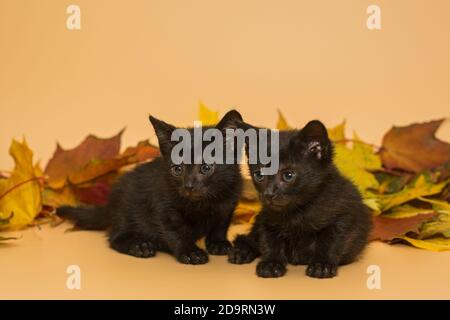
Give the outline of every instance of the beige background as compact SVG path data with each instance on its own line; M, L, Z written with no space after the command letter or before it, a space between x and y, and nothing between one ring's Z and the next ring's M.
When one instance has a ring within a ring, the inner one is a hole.
M67 148L74 147L90 132L107 138L127 126L123 141L125 146L147 137L155 139L147 120L148 112L172 123L188 126L197 116L197 104L200 99L208 105L223 112L232 107L238 108L250 123L271 126L276 122L276 108L282 109L292 125L301 125L313 118L320 118L330 127L345 119L366 141L379 144L383 133L393 124L400 125L448 116L450 101L450 2L446 0L343 1L207 0L173 1L157 0L52 1L0 0L0 168L7 169L13 165L7 153L11 138L25 136L37 157L45 163L53 152L56 139ZM254 264L241 267L226 264L224 257L214 257L209 265L195 267L179 265L167 254L148 260L132 259L109 250L101 234L86 232L64 234L65 226L54 229L32 229L22 232L23 239L0 247L1 298L77 297L202 298L419 298L450 298L450 253L433 253L402 246L393 247L378 243L372 244L363 260L342 270L338 278L327 281L307 279L303 267L291 268L286 278L274 280L258 279L254 274ZM65 288L67 264L80 264L83 274L82 290L74 293ZM365 285L367 267L370 263L382 266L383 290L370 292ZM366 9L369 4L379 4L382 11L382 31L369 31L366 27ZM66 30L66 8L71 2L81 6L82 31ZM443 138L450 140L449 123L438 134Z
M64 233L71 225L65 224L53 229L47 227L29 229L22 233L22 239L0 247L1 275L0 299L10 298L43 299L51 298L70 299L88 298L133 299L450 299L450 254L425 251L401 245L391 246L379 242L371 243L361 261L340 268L338 277L331 279L312 279L305 275L305 266L288 266L288 271L285 277L276 279L262 279L255 275L256 262L240 266L227 263L226 257L212 256L209 263L201 266L184 265L176 262L173 257L159 252L156 257L148 259L140 259L118 253L108 248L106 239L102 233L86 231ZM69 290L66 286L68 275L65 271L69 265L78 265L81 270L81 290ZM381 290L368 290L366 283L369 276L366 271L370 265L378 265L381 271ZM242 226L232 227L230 236L245 231Z
M52 1L0 0L0 168L7 168L13 163L6 154L11 138L25 136L38 157L46 161L54 150L56 139L65 147L74 147L89 133L111 136L125 126L124 144L128 145L153 134L147 119L148 112L176 124L191 124L197 115L197 104L200 99L213 108L224 111L231 107L237 107L250 123L271 126L276 122L276 108L282 109L293 125L301 125L313 118L322 119L329 127L345 119L365 140L380 144L382 134L394 123L400 125L448 116L450 101L450 2L446 0L397 0L393 1L255 0L192 0L188 1L140 0ZM380 4L382 12L382 31L369 31L366 27L366 7L373 3ZM66 30L66 8L71 2L81 6L82 29L77 31ZM449 125L439 135L450 138Z

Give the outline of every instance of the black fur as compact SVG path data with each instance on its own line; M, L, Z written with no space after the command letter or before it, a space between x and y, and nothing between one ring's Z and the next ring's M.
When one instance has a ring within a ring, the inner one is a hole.
M333 155L333 147L328 137L326 129L320 121L311 121L302 130L280 131L280 169L276 175L268 176L259 175L260 165L249 165L253 181L263 204L263 208L257 217L251 232L247 235L239 235L234 242L234 247L229 253L229 261L236 264L249 263L261 255L261 260L257 265L256 272L259 277L279 277L285 275L287 263L295 265L302 264L307 265L306 274L311 277L320 278L328 278L336 276L338 266L352 262L357 258L366 246L371 226L370 212L364 204L357 188L339 173L332 161ZM288 180L292 173L295 179Z
M107 228L110 246L119 252L142 258L153 257L158 250L172 253L179 262L189 264L202 264L208 262L208 254L196 245L196 240L206 236L205 242L208 253L216 255L226 255L231 246L227 238L227 230L241 190L241 178L239 164L230 165L222 164L212 165L207 173L200 171L203 164L182 164L182 173L178 175L173 166L170 155L174 143L171 140L171 133L176 128L155 118L149 117L158 137L162 156L151 162L140 165L133 170L123 175L114 186L109 198L109 203L103 207L62 207L57 210L58 215L73 221L76 228L96 230ZM222 130L229 128L235 128L242 119L239 113L233 110L226 114L217 127ZM190 132L192 137L193 128Z

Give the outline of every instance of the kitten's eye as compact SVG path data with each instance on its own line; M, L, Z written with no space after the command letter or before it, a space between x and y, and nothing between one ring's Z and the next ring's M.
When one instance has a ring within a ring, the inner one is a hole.
M204 164L203 163L200 169L200 170L202 174L206 174L210 172L212 168L212 165Z
M181 175L183 171L183 167L180 165L175 165L171 167L171 171L174 176L179 176Z
M290 171L285 171L287 172L283 172L282 177L283 181L287 182L289 183L294 181L296 176L296 174L294 172Z
M257 170L259 171L255 171L253 174L254 178L256 182L260 182L264 179L264 175L262 175L261 171Z

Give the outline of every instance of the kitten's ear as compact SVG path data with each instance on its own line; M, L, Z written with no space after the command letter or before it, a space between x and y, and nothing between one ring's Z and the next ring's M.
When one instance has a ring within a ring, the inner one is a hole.
M299 133L301 137L301 140L306 149L306 153L313 156L316 160L327 160L331 159L332 152L331 147L332 149L331 143L328 137L328 133L326 128L323 123L317 120L312 120L306 124L306 125Z
M169 155L172 147L172 145L171 136L173 131L177 128L167 123L152 116L149 116L149 119L152 125L153 126L158 139L160 150L163 156Z
M227 112L219 122L216 126L216 128L222 131L226 130L227 129L236 129L240 128L243 121L243 119L241 115L238 111L234 110L230 110L232 111Z

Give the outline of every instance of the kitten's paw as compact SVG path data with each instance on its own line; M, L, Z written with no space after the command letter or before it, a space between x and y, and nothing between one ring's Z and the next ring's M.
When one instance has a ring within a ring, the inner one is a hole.
M227 255L232 246L230 242L225 240L226 241L218 241L210 242L206 242L206 247L208 252L213 255Z
M204 264L208 262L209 258L208 259L208 254L203 250L199 248L194 249L194 250L180 254L177 258L179 262L186 264L190 264L195 265Z
M280 277L283 276L286 272L286 266L283 264L278 262L266 261L262 261L257 264L256 272L259 277L268 278Z
M242 264L251 263L257 256L252 249L246 246L242 245L236 245L229 250L228 255L228 261L233 264Z
M307 268L306 271L306 275L310 277L317 278L331 278L336 276L337 274L337 266L336 264L328 263L321 263L315 262L317 263L310 263Z
M156 252L156 250L153 244L152 243L147 241L148 242L144 242L131 245L128 251L128 254L136 257L143 258L147 258L155 256Z

